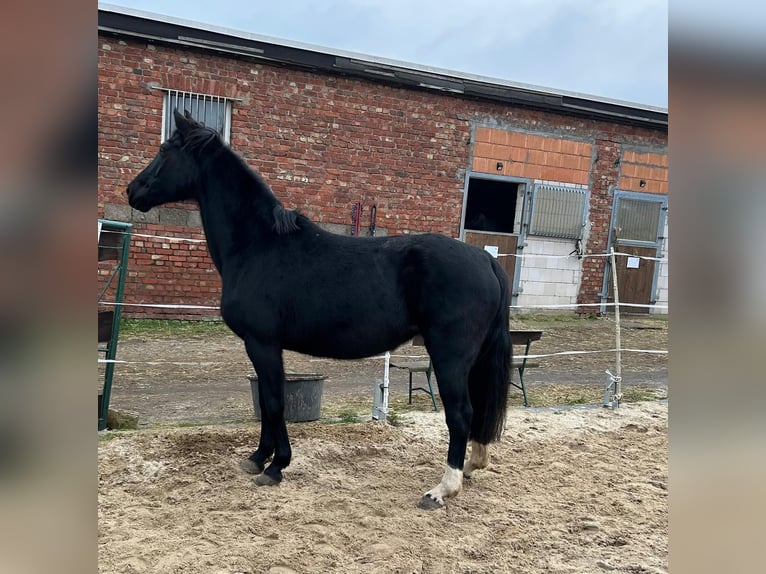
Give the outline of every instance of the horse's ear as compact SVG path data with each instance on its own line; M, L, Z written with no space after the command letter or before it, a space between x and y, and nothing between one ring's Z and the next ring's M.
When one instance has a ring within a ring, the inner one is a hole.
M185 110L184 114L181 114L177 108L174 111L174 117L176 128L181 135L184 136L192 129L196 126L196 122L193 120L189 111Z

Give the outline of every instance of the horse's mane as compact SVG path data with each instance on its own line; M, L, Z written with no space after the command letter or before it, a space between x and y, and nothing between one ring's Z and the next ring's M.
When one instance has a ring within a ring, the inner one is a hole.
M224 143L217 131L212 128L200 125L185 135L184 140L184 147L195 153L199 153L205 150L211 143L215 142L220 146L228 148L245 169L253 176L256 183L275 200L276 204L272 212L273 220L273 230L279 235L287 235L300 229L299 221L306 220L305 216L294 210L286 210L259 173L248 166L244 160Z
M220 139L220 135L215 129L201 125L195 128L184 136L184 147L195 153L201 152L211 143L217 140L220 145L223 145L223 141Z
M273 211L274 221L273 228L278 235L286 235L300 229L298 221L306 217L294 210L287 210L279 202Z

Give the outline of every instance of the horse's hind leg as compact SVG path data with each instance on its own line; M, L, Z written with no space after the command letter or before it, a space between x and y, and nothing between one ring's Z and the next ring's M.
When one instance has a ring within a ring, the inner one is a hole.
M489 457L488 446L471 439L471 448L470 457L468 461L465 465L463 474L465 478L471 478L474 470L487 468L489 461Z
M488 362L479 360L471 369L468 380L471 403L475 413L481 413L486 412L486 401L490 399L486 390L487 381L491 375ZM478 415L472 422L470 435L471 441L470 457L464 468L464 478L470 478L474 470L486 468L489 463L489 454L488 445L477 441L476 437L481 435L480 428L483 422Z
M259 475L254 482L259 485L277 485L282 479L282 470L289 465L291 458L291 450L284 417L284 374L281 348L264 346L249 338L245 342L246 349L258 376L259 392L259 403L261 410L261 436L258 448L241 466L247 472ZM263 470L266 463L273 453L274 457L270 465Z
M472 410L467 385L468 370L466 361L460 361L453 358L440 360L432 355L434 362L440 396L444 406L446 422L449 430L449 445L445 472L439 484L424 494L417 506L424 509L440 508L444 506L444 499L456 495L462 487L464 461L472 416Z

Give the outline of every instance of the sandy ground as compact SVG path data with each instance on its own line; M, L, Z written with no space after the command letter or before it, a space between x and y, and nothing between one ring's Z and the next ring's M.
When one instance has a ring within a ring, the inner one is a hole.
M259 425L252 420L252 405L246 374L252 371L240 343L232 335L123 339L114 383L112 407L138 414L141 430L99 434L99 564L101 573L389 573L591 573L606 572L651 573L667 571L667 402L656 401L625 404L613 412L599 407L519 408L520 394L515 390L502 442L492 446L490 468L477 472L445 509L428 512L415 507L421 495L440 480L446 457L447 433L442 410L430 413L426 394L416 394L415 412L400 411L398 426L375 422L337 423L343 409L370 414L373 381L382 377L381 360L339 362L285 353L288 372L318 372L327 376L320 421L289 424L294 458L278 488L257 487L237 466L258 445ZM547 387L603 384L603 370L613 366L612 354L546 358L526 376L533 405ZM544 328L544 337L531 351L539 353L613 347L613 324L605 320L527 322L514 328ZM643 385L667 394L667 356L625 354L625 385ZM623 345L640 349L667 349L667 322L632 318L623 331ZM406 373L392 370L392 402L406 400ZM402 353L415 354L423 349L402 348Z
M445 509L427 512L415 508L420 495L440 479L447 445L443 413L406 413L401 427L372 422L346 424L302 423L289 425L295 455L280 487L258 487L236 466L257 441L257 428L239 425L157 429L120 433L99 443L99 561L101 573L311 573L344 572L458 573L537 572L582 573L607 572L651 573L667 571L667 405L658 401L625 405L615 411L598 408L511 410L504 439L493 447L491 467L477 472Z

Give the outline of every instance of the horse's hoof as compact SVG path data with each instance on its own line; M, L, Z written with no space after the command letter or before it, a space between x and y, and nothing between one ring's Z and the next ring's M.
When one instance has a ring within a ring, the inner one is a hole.
M242 460L239 464L240 468L247 474L258 475L262 473L265 468L256 462L249 458L248 459Z
M431 496L425 493L420 500L417 505L418 508L425 510L434 510L444 508L444 504Z
M275 486L279 485L280 481L273 478L267 474L260 474L253 480L257 486Z

